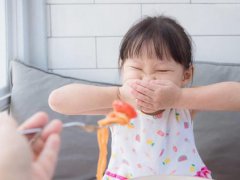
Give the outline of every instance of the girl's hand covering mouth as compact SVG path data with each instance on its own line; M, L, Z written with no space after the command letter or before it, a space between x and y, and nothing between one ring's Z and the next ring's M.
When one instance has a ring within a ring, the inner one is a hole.
M136 108L137 107L136 104L136 100L132 94L131 92L133 91L132 86L131 88L131 84L135 83L136 80L131 80L124 82L122 86L120 87L119 87L118 91L119 89L118 94L118 99L121 101L129 103L131 105Z
M168 80L155 80L147 81L139 80L131 84L131 88L133 89L132 94L136 100L136 106L143 112L147 114L154 115L158 113L158 112L168 108L175 108L181 96L182 89L178 86L172 82Z

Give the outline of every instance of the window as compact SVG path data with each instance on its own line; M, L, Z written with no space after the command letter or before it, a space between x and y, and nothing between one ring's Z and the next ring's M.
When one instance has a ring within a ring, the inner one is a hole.
M8 79L7 69L8 69L7 46L7 23L6 18L7 20L6 11L6 0L0 0L0 110L5 109L8 103L9 91L8 92L9 87L7 79Z
M6 52L7 52L6 31L6 12L5 0L0 0L0 40L1 38L0 45L0 79L0 88L2 88L6 86L7 82L7 72L6 70L7 66L6 61L7 63L7 57Z

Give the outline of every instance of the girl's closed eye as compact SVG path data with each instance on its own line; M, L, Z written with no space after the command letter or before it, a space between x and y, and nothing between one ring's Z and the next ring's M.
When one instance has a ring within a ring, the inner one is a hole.
M155 70L158 72L165 72L163 73L167 72L171 72L171 70L166 69L162 69L160 70Z
M135 70L143 71L142 70L142 68L133 66L128 66L131 68Z

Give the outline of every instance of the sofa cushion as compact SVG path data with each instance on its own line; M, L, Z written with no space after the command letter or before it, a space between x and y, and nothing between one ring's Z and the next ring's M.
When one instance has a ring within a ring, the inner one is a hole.
M71 83L79 83L99 85L99 83L69 78L49 73L26 65L17 61L13 61L11 65L12 69L12 91L10 109L11 115L20 123L21 123L35 113L39 111L43 111L48 113L50 119L60 119L63 123L73 121L79 121L91 124L94 124L98 120L103 118L103 116L67 116L52 111L48 105L48 97L51 91L64 85ZM78 128L73 128L69 129L64 129L61 136L62 141L59 159L54 179L57 180L86 180L95 179L96 170L98 155L98 149L96 133L87 133L82 131ZM110 84L105 84L101 83L101 85L112 85Z
M219 180L225 180L240 179L240 158L239 154L240 150L240 112L199 112L194 120L194 131L197 148L202 158L210 170L212 170L213 178ZM199 62L195 64L195 71L194 75L193 86L207 85L213 83L224 81L236 81L240 82L240 64L214 63Z

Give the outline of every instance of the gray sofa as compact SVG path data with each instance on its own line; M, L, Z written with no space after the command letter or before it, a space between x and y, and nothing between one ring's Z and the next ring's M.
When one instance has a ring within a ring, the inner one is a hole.
M240 112L206 112L199 113L194 121L194 127L196 142L199 152L204 161L212 172L215 179L222 180L235 180L240 179ZM47 101L49 95L52 90L64 85L75 82L105 86L109 86L113 84L93 82L65 77L40 70L29 66L17 61L12 61L11 77L12 91L10 109L11 115L21 123L37 111L46 111L51 119L58 118L64 122L75 121L82 121L88 123L95 123L103 116L65 116L52 111L49 107ZM56 180L88 180L95 179L98 153L96 134L92 133L85 133L75 127L70 130L64 130L62 134L62 145L56 172L54 178ZM201 63L199 62L195 64L195 73L193 82L193 86L205 85L211 83L223 81L240 81L240 64L231 64Z

